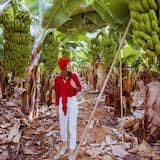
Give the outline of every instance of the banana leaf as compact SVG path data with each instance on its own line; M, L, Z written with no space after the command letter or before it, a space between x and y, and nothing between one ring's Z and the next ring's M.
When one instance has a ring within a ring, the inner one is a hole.
M25 3L33 15L34 15L38 16L39 14L39 0L25 0ZM42 1L44 0L40 0Z
M63 32L68 32L66 31L76 29L80 30L84 28L83 15L81 14L77 15L75 15L71 17L70 18L70 19L57 29L59 29L59 30Z
M61 28L58 28L60 31L65 32L72 30L76 30L90 32L96 31L96 30L104 27L108 25L108 23L102 20L102 19L96 12L92 14L92 13L88 12L90 13L77 15L71 17L70 20L69 20L61 26L59 27Z
M108 8L107 5L104 4L102 0L95 0L93 3L93 7L96 11L101 17L102 19L110 24L114 22L114 20L111 14L109 14L108 10L107 12Z
M81 41L85 42L89 44L90 43L90 39L87 37L87 33L83 31L84 32L78 32L80 31L77 30L67 33L68 37L67 35L66 41L72 41L80 43Z
M123 48L122 55L122 64L125 65L123 64L127 65L131 65L132 67L134 66L138 66L141 62L142 64L142 57L143 59L142 54L143 53L139 50L137 50L133 48L130 46L126 46Z
M124 47L122 52L122 56L125 57L127 57L131 55L136 56L142 56L142 52L140 50L132 48L132 47L128 45Z
M128 22L129 18L129 11L128 6L129 0L95 0L93 4L94 7L96 11L100 14L102 18L110 24L117 23L123 24Z
M59 43L59 47L66 44L70 43L74 43L81 47L83 47L85 46L82 46L82 42L88 44L86 45L90 45L90 41L89 37L88 37L86 32L85 31L81 32L81 31L74 29L76 30L72 30L66 33L58 32L60 31L56 30L54 32L55 37Z
M12 0L0 0L0 5L3 5L8 2Z
M120 23L123 22L124 18L125 20L127 16L129 19L129 10L128 8L129 0L102 0L103 2L104 3L109 6L108 7L110 13L114 18L115 19Z
M78 60L81 61L85 61L89 60L89 56L84 52L81 50L82 51L77 51L72 54L72 59L76 61Z
M85 15L93 24L97 25L105 23L105 22L98 13L94 11L95 12L90 12L85 14Z
M54 0L52 6L44 12L44 16L42 24L43 27L52 28L57 28L67 21L68 21L70 17L71 17L73 13L78 7L79 6L82 4L84 4L85 0L77 0L79 1L75 0Z

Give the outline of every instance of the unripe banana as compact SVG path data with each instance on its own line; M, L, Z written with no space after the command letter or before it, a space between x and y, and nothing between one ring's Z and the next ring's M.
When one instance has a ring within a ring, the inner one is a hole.
M135 11L132 11L130 12L131 18L136 19L137 19L137 16Z
M142 5L146 11L150 10L149 3L148 5L148 0L141 0Z
M137 40L136 38L136 42L139 46L144 47L145 47L146 43L143 39L138 38Z
M143 13L144 11L145 13L145 10L142 5L140 0L139 0L135 2L137 4L135 4L138 11Z
M152 34L152 38L154 43L156 44L160 44L159 39L159 37L155 31L153 31Z
M150 18L148 13L145 13L143 17L144 18L143 21L145 22L150 21Z
M158 20L155 10L151 9L149 12L149 16L151 21L154 20L158 23Z
M146 33L142 31L139 31L139 34L141 38L147 41L148 40L152 39L153 38Z
M149 49L147 49L145 54L147 58L148 57L155 57L156 55L155 51L153 51Z
M158 56L159 54L160 56L160 44L156 44L155 49L155 50Z
M148 48L152 50L154 50L155 49L154 44L152 40L148 40L147 43Z
M157 0L158 6L159 8L160 6L160 0Z
M158 33L160 33L160 29L156 21L154 20L152 20L152 26L153 30L157 32Z
M145 27L145 23L143 22L141 22L140 25L141 30L145 32L146 31Z
M151 26L150 21L147 21L145 27L147 33L151 34L152 33L152 29Z
M151 9L157 10L158 9L157 2L156 4L155 0L148 0L148 3Z

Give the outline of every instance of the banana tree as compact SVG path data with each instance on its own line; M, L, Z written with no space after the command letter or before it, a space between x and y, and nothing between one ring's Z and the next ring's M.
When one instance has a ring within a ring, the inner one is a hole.
M126 4L129 2L125 0L117 1L89 1L81 0L77 1L71 0L56 0L49 2L45 0L41 1L34 1L26 0L26 3L32 4L30 8L38 8L38 12L37 10L33 10L33 15L36 15L38 18L38 22L37 24L41 26L39 32L36 36L32 51L31 58L31 62L29 66L27 76L25 77L29 77L31 76L31 72L37 67L40 56L41 48L42 50L42 45L46 35L54 28L56 28L59 30L63 31L68 32L72 30L76 30L77 24L77 20L79 20L78 27L79 30L92 31L98 28L105 27L103 26L114 24L123 24L125 18L124 15L120 16L119 20L115 22L115 16L117 16L112 13L111 6L115 7L116 5L119 6L125 3ZM120 8L121 11L118 13L118 16L121 15L120 13L124 13L124 8ZM97 3L101 6L103 10L102 11L104 12L101 12L101 8L99 9L95 3ZM126 14L128 10L128 8L126 8Z
M108 0L104 1L104 0L99 1L97 0L90 1L82 0L78 1L66 0L56 0L49 2L45 0L41 1L34 1L26 0L27 5L28 4L33 4L31 5L30 5L32 10L37 4L38 11L33 10L33 13L38 13L39 17L39 18L43 18L40 21L40 26L42 21L42 31L40 35L35 43L32 53L32 57L33 57L39 58L38 57L36 53L39 52L40 48L40 44L43 42L45 34L48 28L56 28L59 30L67 32L71 30L81 30L92 31L98 28L100 28L109 25L119 24L123 26L125 23L129 18L129 17L125 15L129 15L129 11L127 6L129 1L127 0L119 0L121 1L116 0L112 1ZM32 67L35 62L30 65L30 69L34 68ZM33 58L32 63L35 59Z
M32 69L36 62L36 65L38 65L39 53L40 52L42 43L44 39L48 32L48 28L57 28L67 21L69 18L77 8L78 6L84 2L84 0L79 1L77 2L73 1L69 1L59 0L61 1L56 0L52 3L50 3L50 7L44 12L44 17L42 21L43 22L42 25L43 28L41 33L35 42L34 47L32 51L32 57L33 57L30 65L29 70L33 70ZM75 9L74 10L72 9L73 5ZM44 1L43 1L41 2L46 2Z
M127 0L115 1L117 0L112 1L106 0L108 1L100 0L102 1L93 0L95 1L90 1L80 0L82 1L57 0L51 1L49 2L45 0L41 1L35 0L37 1L25 0L26 4L30 7L32 13L38 17L40 27L42 24L42 28L41 31L35 41L32 52L32 56L30 65L29 70L30 71L32 70L34 65L38 63L39 56L38 56L42 46L42 43L46 34L47 33L48 33L47 29L50 28L57 28L60 30L66 31L73 30L77 27L77 20L80 20L78 24L79 28L78 29L90 31L107 25L120 24L122 25L126 18L126 16L128 12L128 8L127 6L128 2ZM115 11L117 7L118 11ZM125 7L120 7L120 6L124 6Z

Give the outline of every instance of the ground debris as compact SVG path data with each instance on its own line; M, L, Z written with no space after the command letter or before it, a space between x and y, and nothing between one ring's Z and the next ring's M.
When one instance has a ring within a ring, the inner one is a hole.
M149 144L144 140L140 142L134 133L139 127L140 123L144 117L144 111L142 108L138 107L133 111L132 115L124 117L124 125L122 131L121 123L121 119L113 118L114 108L105 104L104 97L102 97L99 104L96 112L93 119L90 124L90 126L84 141L77 156L77 160L142 160L151 159L158 160L160 156L160 142L158 141L155 143ZM59 149L61 144L59 132L59 122L56 113L54 104L49 106L45 105L40 106L39 112L39 117L31 123L27 122L24 117L20 111L19 105L7 106L3 104L7 104L5 100L2 100L0 110L0 160L53 160L58 154ZM78 95L79 104L78 127L77 143L79 143L82 134L88 122L91 113L94 107L98 94L90 94L87 89ZM59 160L68 160L68 152L65 155L59 158ZM122 143L122 137L124 141Z

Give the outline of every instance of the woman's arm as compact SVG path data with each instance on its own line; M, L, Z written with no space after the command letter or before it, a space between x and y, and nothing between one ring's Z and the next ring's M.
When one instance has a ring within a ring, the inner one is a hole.
M80 81L77 75L76 74L72 74L72 77L71 80L73 80L73 82L75 82L75 85L74 86L72 86L78 92L78 91L81 91L81 88L82 88ZM72 82L71 83L72 83ZM72 85L72 84L71 85Z

